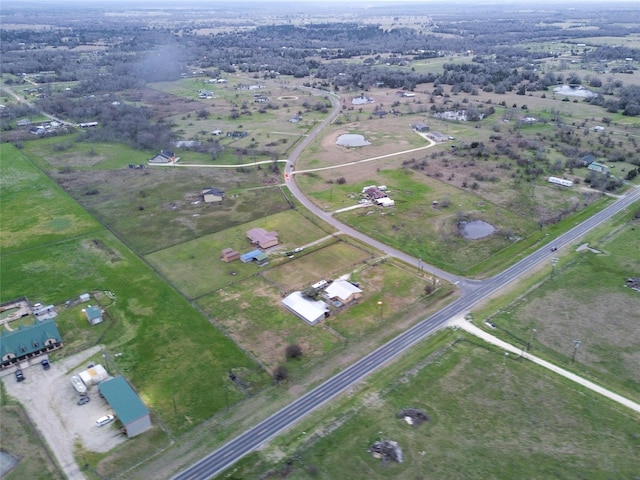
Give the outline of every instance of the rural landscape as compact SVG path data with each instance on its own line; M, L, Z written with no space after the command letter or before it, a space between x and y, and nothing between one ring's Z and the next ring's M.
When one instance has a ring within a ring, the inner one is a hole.
M635 2L564 2L542 5L383 1L359 2L123 2L5 1L0 9L0 477L10 479L401 479L640 479L640 9Z

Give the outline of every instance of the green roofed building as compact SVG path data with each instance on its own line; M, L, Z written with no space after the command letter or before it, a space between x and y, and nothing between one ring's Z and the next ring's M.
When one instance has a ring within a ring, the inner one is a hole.
M63 346L62 339L58 329L57 325L53 319L47 319L43 320L36 320L32 325L19 327L13 331L9 332L3 330L0 336L0 357L2 362L1 367L4 368L57 349Z
M120 420L123 425L125 434L130 438L142 433L152 427L150 416L150 412L124 377L120 376L101 382L98 386L99 392L107 401L113 409L117 418Z

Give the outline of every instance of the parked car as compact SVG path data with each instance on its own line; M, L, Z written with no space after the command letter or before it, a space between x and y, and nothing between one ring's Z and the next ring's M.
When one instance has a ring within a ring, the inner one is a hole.
M41 364L44 370L46 370L50 369L50 363L48 359L43 359L41 362Z
M17 369L15 372L16 381L19 382L21 382L25 380L24 374L23 373L21 369Z
M81 396L77 402L77 405L83 405L89 403L90 399L90 397L86 396Z
M105 415L96 420L96 426L100 427L105 425L111 422L115 419L114 415Z

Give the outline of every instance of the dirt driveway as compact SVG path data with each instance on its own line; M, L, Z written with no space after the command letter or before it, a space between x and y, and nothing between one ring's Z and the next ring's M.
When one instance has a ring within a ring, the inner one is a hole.
M100 351L100 347L95 347L58 362L51 363L51 368L45 371L40 364L41 357L32 360L30 365L21 364L25 380L19 383L15 380L14 367L1 374L7 393L23 404L29 416L44 438L68 479L73 480L80 480L85 478L74 458L74 444L78 443L86 450L97 452L106 452L127 439L119 430L119 425L117 421L102 427L95 426L95 420L104 415L113 413L107 402L100 397L96 386L89 387L87 392L90 398L89 403L78 406L77 402L79 398L70 381L71 376L87 368L86 360Z

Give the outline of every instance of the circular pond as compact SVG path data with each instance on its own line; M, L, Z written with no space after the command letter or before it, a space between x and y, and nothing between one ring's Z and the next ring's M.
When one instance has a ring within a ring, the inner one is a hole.
M370 145L370 142L367 141L363 135L357 134L344 134L339 136L336 142L338 145L348 147L358 147Z
M494 233L496 230L492 225L484 221L480 220L475 220L473 221L459 222L459 230L462 236L467 239L473 239L471 240L480 239L486 237Z

